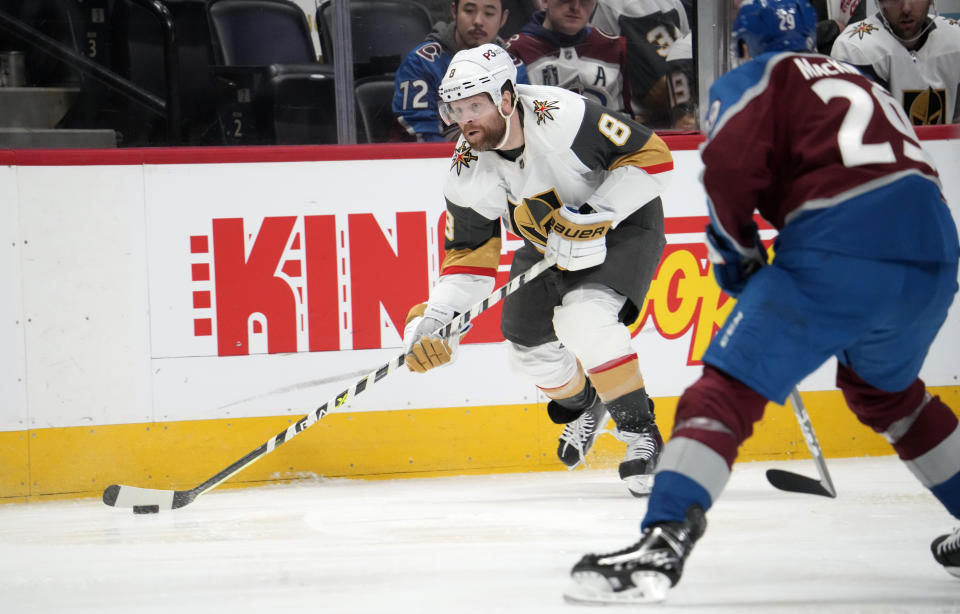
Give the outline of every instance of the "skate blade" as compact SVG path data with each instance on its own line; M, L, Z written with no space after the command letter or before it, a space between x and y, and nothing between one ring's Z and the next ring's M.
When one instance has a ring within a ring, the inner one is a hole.
M960 566L944 566L945 570L951 575L960 578Z
M565 601L572 604L588 605L597 604L611 605L620 604L655 603L663 601L671 585L669 579L663 574L653 571L638 571L631 574L632 587L617 591L612 588L608 579L598 572L584 571L572 574L574 582L563 594Z
M635 497L640 498L649 496L653 486L654 478L653 474L641 474L639 475L629 476L623 479L630 493Z

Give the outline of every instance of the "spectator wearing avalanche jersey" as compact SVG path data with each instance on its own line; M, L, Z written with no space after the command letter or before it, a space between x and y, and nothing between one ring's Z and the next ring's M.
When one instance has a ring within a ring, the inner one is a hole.
M516 58L525 64L531 84L557 86L577 92L611 110L630 112L630 91L628 86L625 39L586 25L596 7L597 0L542 0L544 10L536 12L529 23L507 42L506 49Z
M411 50L398 69L395 78L395 94L392 107L400 125L419 142L432 142L457 139L460 133L456 125L448 127L441 122L438 110L438 88L454 54L461 50L476 47L487 43L504 44L497 34L506 22L510 11L503 9L502 0L454 0L450 5L452 22L437 22L422 44ZM524 66L518 65L517 83L528 84Z

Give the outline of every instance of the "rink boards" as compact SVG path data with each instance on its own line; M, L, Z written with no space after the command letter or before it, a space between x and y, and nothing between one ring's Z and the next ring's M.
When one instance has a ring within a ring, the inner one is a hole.
M63 494L96 494L113 481L157 488L190 488L258 446L399 353L404 316L411 305L424 300L440 269L444 204L440 189L451 145L171 149L84 152L0 151L0 400L0 500ZM561 469L554 455L558 428L545 418L543 396L508 372L496 308L477 321L453 366L420 377L399 370L231 480L240 484L305 476L384 476ZM677 396L700 374L700 355L733 304L713 283L702 242L706 213L699 175L698 137L668 137L678 168L665 197L667 249L635 329L635 344L662 430L668 433ZM890 453L885 442L851 418L833 384L833 364L827 364L799 386L829 457ZM960 319L955 308L930 353L922 377L955 408L960 408ZM807 453L790 409L772 405L740 459L803 457ZM955 219L960 219L960 138L935 129L923 141L938 162ZM604 435L590 458L592 466L615 466L623 445ZM504 282L518 239L506 236L498 283Z

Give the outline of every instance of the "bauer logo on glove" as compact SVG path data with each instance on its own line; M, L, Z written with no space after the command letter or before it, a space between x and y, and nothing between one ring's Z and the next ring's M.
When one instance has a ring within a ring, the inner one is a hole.
M607 222L583 226L566 222L561 217L555 218L551 227L552 231L565 238L572 240L586 240L604 236L608 231L611 223Z
M606 256L606 235L611 228L614 217L612 213L604 212L581 213L569 207L561 207L554 214L545 250L545 258L555 258L557 267L564 270L573 271L586 269L602 264Z

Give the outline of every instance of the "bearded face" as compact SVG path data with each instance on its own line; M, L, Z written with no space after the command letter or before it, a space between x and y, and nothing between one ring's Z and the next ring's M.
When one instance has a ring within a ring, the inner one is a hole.
M879 5L891 29L900 39L910 40L918 36L925 24L930 5L930 0L880 0Z
M447 116L458 124L465 139L475 151L486 151L494 149L503 139L506 131L506 120L501 116L492 100L488 94L482 93L462 100L447 104L444 111Z

